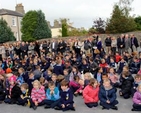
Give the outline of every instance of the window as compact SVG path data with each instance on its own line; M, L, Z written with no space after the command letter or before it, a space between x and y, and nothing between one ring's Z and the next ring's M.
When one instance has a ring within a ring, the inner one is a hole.
M16 18L14 17L12 17L12 26L16 26Z

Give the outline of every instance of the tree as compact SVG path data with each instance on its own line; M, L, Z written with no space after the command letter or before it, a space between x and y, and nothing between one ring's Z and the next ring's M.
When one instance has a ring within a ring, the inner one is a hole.
M62 37L67 37L68 35L68 28L67 19L61 19L62 29Z
M106 27L106 32L111 33L123 33L135 30L136 28L136 24L133 18L134 17L129 16L128 18L124 13L122 9L119 9L121 8L117 5L115 5L114 8L112 15L110 19L108 19Z
M95 28L93 27L91 27L88 31L89 34L91 35L96 33L97 32Z
M134 19L137 25L137 28L135 29L140 30L141 30L141 16L139 16Z
M37 21L38 15L36 11L34 10L35 11L32 10L30 11L28 11L24 16L21 23L22 26L21 30L22 34L22 40L25 41L29 41L36 40L35 36L34 38L33 35L35 28L36 30L37 25Z
M122 9L126 17L127 16L128 17L130 13L131 9L132 11L131 5L134 0L119 0L118 6L119 4L120 9Z
M102 18L101 18L94 20L93 24L94 23L93 27L95 28L98 33L105 33L105 22L106 21L102 20Z
M34 29L33 37L36 37L36 39L50 38L53 37L51 35L51 31L45 19L45 17L44 13L40 10L38 12L37 10L38 17L37 22L37 26L35 30Z
M68 36L83 36L88 34L88 31L84 29L77 29L75 28L69 31L68 32Z
M7 26L7 22L2 18L0 20L0 43L3 43L9 41L15 41L16 39L14 36L13 32L12 32L10 27Z
M51 37L51 31L48 26L46 20L45 22L45 17L43 13L41 12L43 11L39 11L31 10L32 11L28 11L23 18L21 23L22 25L21 31L22 33L22 40L25 41L32 41L44 38L48 38Z

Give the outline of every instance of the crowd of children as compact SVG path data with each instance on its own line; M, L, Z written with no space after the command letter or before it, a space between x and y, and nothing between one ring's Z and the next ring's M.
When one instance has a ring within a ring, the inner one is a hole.
M141 71L140 67L141 61L141 54L134 50L133 49L132 54L125 50L121 51L121 47L118 52L112 51L114 49L109 45L111 38L105 40L107 51L107 55L103 48L99 44L100 39L97 40L97 35L91 40L86 39L84 42L87 45L84 45L84 49L82 51L82 43L78 40L71 45L71 44L64 41L59 41L57 49L56 48L54 39L51 45L53 49L48 49L47 42L43 42L41 47L36 41L33 45L26 43L26 47L24 42L16 44L21 48L15 47L13 55L7 56L0 52L1 57L0 66L0 103L15 104L24 106L28 106L36 110L38 106L42 106L46 109L52 108L52 109L65 111L70 110L75 111L76 108L73 97L82 96L84 100L84 102L88 108L96 107L100 105L104 109L109 109L118 110L117 104L118 106L117 93L122 97L120 98L126 99L133 98L133 106L132 111L141 111ZM31 51L28 47L34 45L34 50ZM17 54L17 49L21 49L20 55L18 52ZM22 51L22 49L26 49L27 45L27 51Z

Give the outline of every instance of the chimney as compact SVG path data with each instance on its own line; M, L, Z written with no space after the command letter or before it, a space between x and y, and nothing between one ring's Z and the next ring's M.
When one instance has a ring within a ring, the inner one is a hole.
M59 25L59 21L55 20L54 21L54 27L61 27Z
M17 4L15 8L16 11L22 14L25 14L24 7L22 4L22 3L18 4Z
M51 26L50 21L47 21L48 27L51 28Z

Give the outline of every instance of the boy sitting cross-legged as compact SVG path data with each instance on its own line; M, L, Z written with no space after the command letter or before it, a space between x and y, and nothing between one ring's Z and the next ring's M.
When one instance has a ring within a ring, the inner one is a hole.
M52 81L51 80L48 84L48 88L49 87L46 91L46 95L47 99L45 101L45 108L44 106L45 109L52 108L56 108L57 109L58 108L59 110L58 105L60 103L60 99L59 90L55 85L56 84Z
M100 87L99 95L100 103L100 104L103 108L101 109L111 109L118 110L117 106L115 106L119 103L118 102L116 99L116 89L111 85L110 80L106 80L103 82L103 86Z
M71 110L75 111L74 103L73 98L73 93L69 87L69 85L68 81L64 80L61 82L61 88L62 90L60 94L61 98L60 103L60 109L62 109L64 111ZM57 108L56 110L58 110Z

